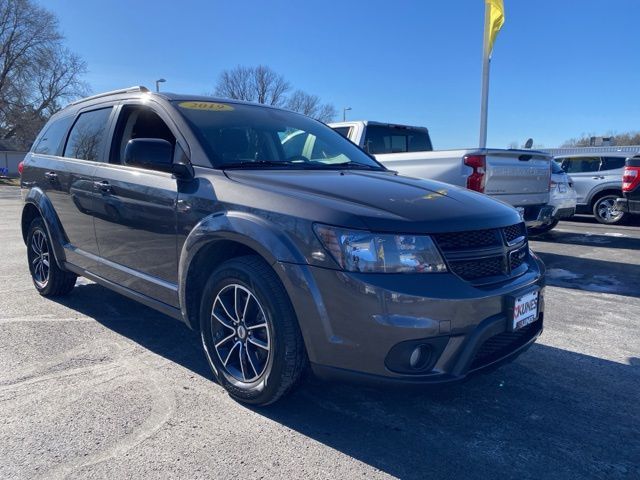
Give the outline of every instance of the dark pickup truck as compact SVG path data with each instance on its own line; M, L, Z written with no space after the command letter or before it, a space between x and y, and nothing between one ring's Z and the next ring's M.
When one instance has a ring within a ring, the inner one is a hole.
M626 159L622 179L622 183L623 198L618 198L615 206L618 211L625 212L632 214L640 215L640 154L636 156Z
M400 176L325 125L302 115L270 107L230 100L150 92L138 86L77 101L51 117L24 160L21 182L23 198L22 229L34 286L44 296L68 294L80 275L180 320L201 333L205 353L217 381L240 401L262 405L276 401L294 386L307 366L324 378L348 378L400 384L446 383L514 358L534 342L543 329L544 266L529 249L525 227L516 210L487 196L447 184ZM298 132L314 137L317 148L311 155L285 140Z

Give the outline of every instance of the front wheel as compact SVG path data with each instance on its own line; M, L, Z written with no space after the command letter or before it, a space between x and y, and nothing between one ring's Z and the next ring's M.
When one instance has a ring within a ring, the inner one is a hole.
M217 380L235 400L256 405L266 405L276 401L290 390L300 378L306 364L306 355L296 317L286 291L273 270L258 256L245 256L227 261L214 271L205 286L201 302L200 317L201 336L207 358Z
M593 206L593 214L598 222L604 224L616 224L621 222L625 216L625 213L620 211L615 208L616 199L621 195L605 195L596 201Z
M51 241L42 218L38 217L33 220L30 225L27 236L27 254L31 276L35 287L40 295L49 297L66 295L74 288L77 278L75 274L60 269L57 264L53 253Z

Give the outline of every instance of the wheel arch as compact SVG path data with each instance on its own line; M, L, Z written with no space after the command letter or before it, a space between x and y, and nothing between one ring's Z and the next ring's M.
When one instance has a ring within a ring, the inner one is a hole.
M42 218L52 243L53 252L58 267L64 270L64 262L66 258L63 246L67 243L62 226L53 206L42 190L36 188L32 188L25 198L25 204L22 211L21 220L21 230L23 239L26 245L29 227L32 221L38 217Z
M606 195L617 195L622 197L622 188L611 185L605 186L596 191L592 192L588 203L587 203L591 209L594 207L595 202L601 198Z
M230 259L246 255L256 255L263 259L274 271L280 280L283 273L273 266L279 261L298 263L307 263L305 258L283 232L259 217L243 213L212 214L200 221L189 234L181 250L179 262L179 298L182 316L186 324L194 330L199 330L199 320L198 316L203 288L211 273L217 266Z

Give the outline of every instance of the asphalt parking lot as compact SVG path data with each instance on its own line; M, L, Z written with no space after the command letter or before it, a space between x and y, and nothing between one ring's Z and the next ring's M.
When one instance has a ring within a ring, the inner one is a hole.
M197 335L178 322L82 279L70 296L54 301L41 298L31 284L19 229L20 198L17 188L0 186L0 366L0 478L355 478L640 478L640 226L605 227L585 216L559 225L553 232L530 243L548 265L545 330L538 342L513 363L462 384L423 391L372 390L348 385L324 384L312 379L283 401L266 409L251 409L234 402L212 381Z

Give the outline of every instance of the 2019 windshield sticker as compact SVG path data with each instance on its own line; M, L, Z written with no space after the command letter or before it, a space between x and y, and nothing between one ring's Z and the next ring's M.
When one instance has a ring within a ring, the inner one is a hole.
M191 101L187 102L182 102L178 104L182 108L197 110L216 111L232 111L235 109L233 107L227 104L219 103L215 102L199 101Z

